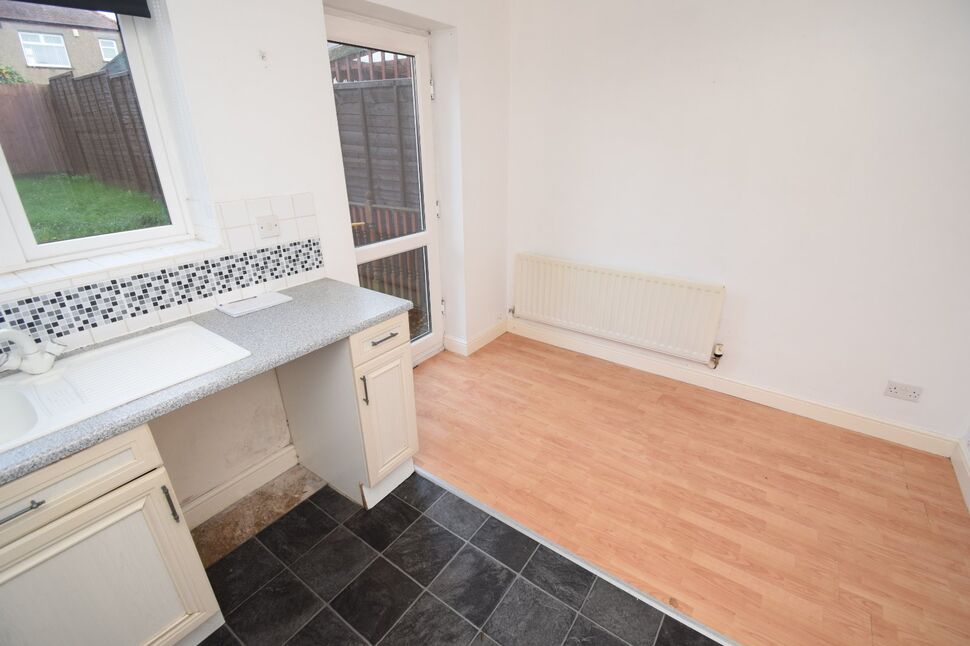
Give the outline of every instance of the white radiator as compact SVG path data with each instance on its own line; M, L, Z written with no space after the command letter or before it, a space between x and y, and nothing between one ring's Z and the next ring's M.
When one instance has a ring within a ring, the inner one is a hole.
M514 316L705 363L709 360L715 342L725 291L724 286L700 283L586 265L530 254L520 254L516 257Z

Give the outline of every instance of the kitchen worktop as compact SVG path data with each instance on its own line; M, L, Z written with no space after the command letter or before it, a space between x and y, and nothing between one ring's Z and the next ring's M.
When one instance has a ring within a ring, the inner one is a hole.
M216 310L176 321L170 325L191 321L248 350L250 356L192 379L182 382L0 453L0 485L4 484L205 397L410 310L413 305L408 301L330 279L323 279L282 291L294 300L234 319ZM131 335L107 342L96 347L108 346ZM158 326L145 331L150 332L165 326Z

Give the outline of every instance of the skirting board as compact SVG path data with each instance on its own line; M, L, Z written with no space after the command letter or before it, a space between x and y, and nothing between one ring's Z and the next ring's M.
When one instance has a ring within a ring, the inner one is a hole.
M177 642L177 646L197 646L224 624L225 621L221 611L219 611L187 635Z
M941 456L950 457L959 441L954 438L903 426L746 384L715 375L712 371L704 372L688 368L657 357L644 350L535 322L512 318L508 322L508 331L532 339L726 394L819 421Z
M964 442L958 442L950 458L967 508L970 510L970 452Z
M445 349L463 356L469 356L503 334L508 330L508 321L502 320L492 327L474 338L470 341L459 339L455 337L445 336L444 341Z
M245 470L233 478L187 503L182 505L185 518L190 530L195 527L298 464L297 452L291 444L278 450Z

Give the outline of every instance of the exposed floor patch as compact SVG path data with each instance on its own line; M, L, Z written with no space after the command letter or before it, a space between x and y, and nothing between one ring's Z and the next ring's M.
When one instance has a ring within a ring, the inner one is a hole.
M214 563L271 524L323 486L325 482L312 472L298 464L261 487L228 508L207 520L192 530L192 536L205 567Z

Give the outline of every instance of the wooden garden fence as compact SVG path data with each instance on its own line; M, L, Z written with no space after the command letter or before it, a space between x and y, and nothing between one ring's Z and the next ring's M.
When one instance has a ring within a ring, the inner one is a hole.
M18 84L0 86L0 141L13 176L60 173L91 176L108 184L161 197L161 188L130 73L109 75L105 70L77 78L70 73L51 78L48 85Z

